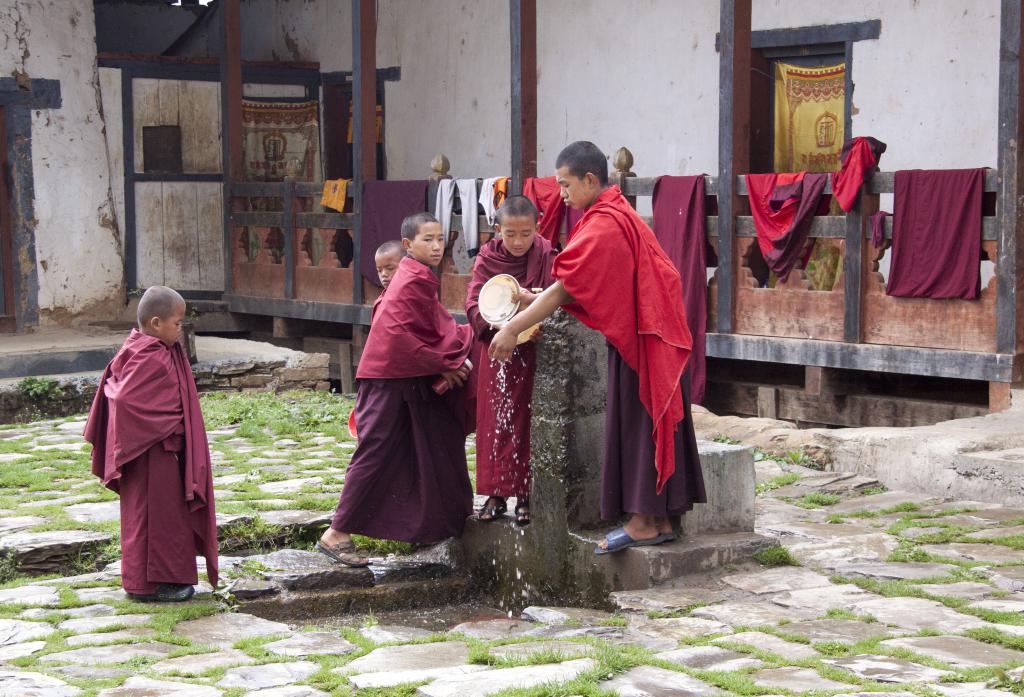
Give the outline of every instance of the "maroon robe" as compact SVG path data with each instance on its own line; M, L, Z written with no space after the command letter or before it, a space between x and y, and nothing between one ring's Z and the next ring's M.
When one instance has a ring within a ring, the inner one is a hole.
M680 297L682 293L679 275L651 231L614 185L601 193L578 224L571 239L555 259L552 272L575 301L564 308L588 326L604 334L610 345L609 365L618 360L633 376L609 374L605 453L602 475L602 517L612 521L625 512L664 516L679 513L705 500L702 473L690 425L689 404L684 394L683 375L692 343ZM632 422L629 439L617 439L619 414L634 416L639 404L650 420ZM638 494L633 500L619 495L626 491ZM621 404L631 405L626 411L616 407Z
M843 211L850 212L862 185L877 171L880 158L887 148L886 144L871 137L858 137L844 142L841 154L841 169L832 174L832 183L833 195Z
M121 513L122 584L127 593L152 594L159 583L197 584L196 554L206 557L208 579L215 587L218 581L217 535L212 476L208 445L196 387L187 358L179 344L168 346L160 340L134 330L103 373L85 428L85 439L92 444L92 471L108 488L120 494Z
M745 176L752 216L754 220L759 248L766 263L780 281L785 282L790 272L802 256L812 220L822 203L822 195L828 179L828 174L801 172L789 173L749 174Z
M554 252L548 240L537 235L531 248L520 258L509 253L500 237L492 240L479 250L468 288L466 310L477 341L474 354L478 372L476 409L477 437L477 493L489 496L528 496L530 491L530 439L531 403L536 362L536 347L532 340L517 346L509 361L501 364L488 358L488 348L494 332L480 315L478 307L479 292L484 283L495 275L506 274L514 276L523 288L545 288L552 283L551 268Z
M658 178L653 193L654 232L665 253L675 265L681 277L683 302L690 332L693 340L692 352L687 366L690 388L690 397L693 403L702 404L706 380L705 341L707 321L707 261L709 245L706 234L704 175L684 176L663 176Z
M465 456L465 400L468 389L453 389L440 396L430 387L441 373L461 367L472 349L472 330L466 325L458 325L437 299L440 282L429 267L406 256L377 307L357 372L356 420L359 428L359 443L348 468L342 494L330 527L341 532L426 544L459 535L472 508L472 492Z

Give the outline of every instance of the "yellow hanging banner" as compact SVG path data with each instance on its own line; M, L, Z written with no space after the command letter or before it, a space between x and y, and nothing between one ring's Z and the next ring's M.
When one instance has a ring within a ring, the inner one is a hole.
M830 172L840 168L840 155L844 139L845 64L820 67L806 67L777 62L775 86L775 135L774 168L776 172Z

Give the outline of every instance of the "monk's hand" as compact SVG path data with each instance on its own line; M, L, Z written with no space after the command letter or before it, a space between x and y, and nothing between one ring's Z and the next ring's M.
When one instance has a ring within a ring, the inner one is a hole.
M517 344L517 338L516 334L510 331L507 324L498 331L492 339L488 350L488 354L491 359L503 362L509 360Z
M458 369L450 371L444 372L441 375L450 388L462 387L465 382L465 376L462 371L465 366L463 366Z
M538 295L526 289L520 289L516 299L522 307L526 307L533 303L537 296Z

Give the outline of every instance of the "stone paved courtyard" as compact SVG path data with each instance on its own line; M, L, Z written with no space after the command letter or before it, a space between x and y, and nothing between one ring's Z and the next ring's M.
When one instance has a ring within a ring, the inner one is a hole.
M771 459L758 453L758 531L780 542L757 560L648 590L616 593L606 609L531 607L513 614L469 596L463 580L446 577L446 547L414 551L405 545L361 539L375 562L369 571L349 571L321 563L309 543L330 517L354 446L344 425L351 403L335 395L205 395L221 526L222 563L230 591L214 594L206 584L191 602L172 606L133 603L119 590L116 498L91 478L80 418L0 427L0 683L0 696L307 697L323 695L565 695L860 694L980 696L1020 693L1024 659L1024 511L969 501L943 501L910 492L886 491L870 478L816 471L803 458ZM313 620L274 621L248 614L296 591L312 605L318 593L349 593L348 599L411 588L419 595L454 589L456 601L444 611L416 610L336 615L298 606L281 611Z

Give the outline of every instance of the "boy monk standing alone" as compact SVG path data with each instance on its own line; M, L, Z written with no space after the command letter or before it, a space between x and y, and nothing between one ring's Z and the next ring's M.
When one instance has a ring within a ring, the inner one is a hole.
M556 282L493 337L489 356L506 361L515 349L517 333L552 314L560 305L590 327L604 334L609 344L605 455L602 470L601 518L615 521L631 513L624 525L608 534L595 551L600 555L633 546L655 544L674 539L673 519L706 499L683 375L692 344L683 308L679 274L648 227L615 186L608 186L606 156L592 143L580 140L565 147L556 159L556 177L567 205L585 212L565 248L555 259L553 272Z
M438 299L439 280L432 270L443 260L444 242L439 222L427 212L408 216L402 223L403 246L407 253L378 304L357 372L359 381L355 408L360 440L348 469L341 497L330 526L317 543L319 551L347 566L366 566L368 559L356 553L351 534L418 543L433 543L460 534L473 505L465 454L464 384L472 367L467 361L472 345L472 329L457 324Z
M536 348L532 340L516 346L509 362L500 367L488 358L487 349L494 331L480 315L478 304L480 289L488 280L499 274L507 274L516 278L522 290L518 299L521 305L529 305L536 296L528 289L550 285L554 253L549 242L537 234L537 209L525 196L514 196L507 199L497 212L497 236L481 248L474 264L473 275L468 287L466 311L479 345L475 355L478 367L477 420L477 493L489 497L477 514L481 520L492 521L500 518L507 510L506 497L517 496L516 522L523 526L530 522L529 497L531 480L530 459L530 438L531 402L536 361Z
M215 587L218 581L217 536L210 457L203 418L190 365L178 340L186 304L177 292L161 285L149 288L141 298L137 313L138 324L104 372L85 427L85 439L92 444L92 472L120 496L122 564L122 587L131 598L143 601L184 601L192 597L197 580L196 554L205 555L208 579Z

